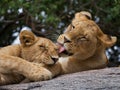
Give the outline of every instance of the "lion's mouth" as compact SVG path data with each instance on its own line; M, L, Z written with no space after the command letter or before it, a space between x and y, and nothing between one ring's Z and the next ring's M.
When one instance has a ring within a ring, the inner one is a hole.
M64 54L70 56L74 54L69 52L68 52L64 46L62 45L64 44L57 43L57 44L59 48L59 52L58 50L59 54Z

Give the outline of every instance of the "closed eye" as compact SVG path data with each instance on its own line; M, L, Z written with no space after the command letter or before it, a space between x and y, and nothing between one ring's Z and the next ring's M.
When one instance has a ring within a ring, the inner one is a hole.
M79 42L84 41L89 41L88 38L87 38L84 36L80 37L79 37L77 41L81 41Z
M39 45L39 47L45 47L43 45Z
M40 49L45 49L45 46L41 45L39 45Z
M79 39L82 41L88 40L86 38L86 37L84 37L84 36Z

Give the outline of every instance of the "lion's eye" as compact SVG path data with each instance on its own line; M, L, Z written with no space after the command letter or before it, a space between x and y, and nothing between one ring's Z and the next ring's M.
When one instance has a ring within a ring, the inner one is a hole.
M86 41L87 40L86 37L84 37L84 36L79 39L82 41Z
M40 45L38 46L42 49L44 49L46 48L42 45Z
M39 47L45 47L43 45L39 45Z
M83 37L78 38L77 41L77 42L81 42L88 41L88 39L87 38L83 36Z
M76 28L75 27L75 26L71 24L72 25L72 29Z

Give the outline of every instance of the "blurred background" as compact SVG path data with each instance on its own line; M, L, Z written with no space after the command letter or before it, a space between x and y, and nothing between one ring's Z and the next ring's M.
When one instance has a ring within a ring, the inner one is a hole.
M0 47L1 47L12 44L16 38L18 36L21 29L26 26L31 28L32 32L39 36L43 36L48 38L55 42L58 37L65 29L70 23L73 18L75 13L83 10L85 11L89 11L92 15L93 16L93 20L99 25L103 32L109 35L117 36L118 40L115 46L111 47L112 48L107 49L106 53L110 61L109 65L107 66L118 66L120 63L120 0L1 0L0 3Z

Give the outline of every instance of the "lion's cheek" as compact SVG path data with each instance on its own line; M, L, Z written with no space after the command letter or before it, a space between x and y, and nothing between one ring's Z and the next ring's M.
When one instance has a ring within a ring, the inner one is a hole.
M57 40L58 43L63 44L64 42L64 35L63 34L59 36Z

